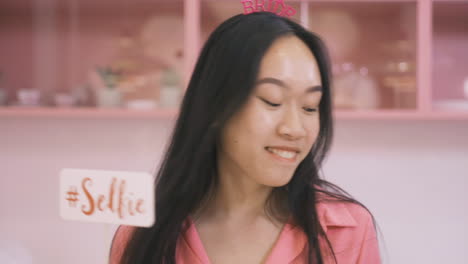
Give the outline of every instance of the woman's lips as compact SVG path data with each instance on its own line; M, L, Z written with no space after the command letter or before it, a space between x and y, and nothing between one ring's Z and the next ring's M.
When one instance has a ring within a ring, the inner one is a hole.
M287 151L266 147L265 149L271 156L277 160L282 162L295 163L297 159L298 153L296 152ZM292 157L291 158L287 157L281 156L281 154L286 155L291 155L291 153L294 153ZM276 152L278 153L273 153Z

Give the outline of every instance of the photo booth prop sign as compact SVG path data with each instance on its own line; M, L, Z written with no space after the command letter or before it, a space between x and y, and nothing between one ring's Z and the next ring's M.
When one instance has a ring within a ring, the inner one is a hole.
M60 175L60 214L63 219L70 220L90 222L95 222L125 225L145 227L151 227L154 222L154 180L151 174L144 172L110 171L102 170L74 169L66 168L61 170Z

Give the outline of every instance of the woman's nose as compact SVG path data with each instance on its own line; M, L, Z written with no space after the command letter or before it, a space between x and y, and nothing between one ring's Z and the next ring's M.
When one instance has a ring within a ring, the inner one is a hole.
M303 120L301 118L301 113L297 109L293 109L290 106L285 112L281 121L278 127L278 132L282 137L286 137L288 139L299 139L305 136L306 132L303 124Z

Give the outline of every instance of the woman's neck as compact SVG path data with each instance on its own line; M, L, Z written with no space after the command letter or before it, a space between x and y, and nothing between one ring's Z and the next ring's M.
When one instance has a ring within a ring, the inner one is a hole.
M221 182L214 194L213 198L212 207L217 217L227 219L244 218L242 219L261 217L265 216L265 205L272 191L272 187L264 186L256 184L252 184L250 185L244 182L238 185L231 182Z
M197 211L194 217L219 221L231 221L235 222L242 221L253 221L256 219L266 217L265 212L265 206L272 192L273 187L262 185L255 182L250 178L237 175L231 175L227 173L220 173L218 179L217 184L211 191L206 200Z

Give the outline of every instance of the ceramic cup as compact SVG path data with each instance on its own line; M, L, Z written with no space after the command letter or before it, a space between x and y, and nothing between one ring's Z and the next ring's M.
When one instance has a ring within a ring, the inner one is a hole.
M97 106L100 107L106 108L111 107L111 108L116 107L120 107L122 103L122 96L120 91L116 88L101 88L96 91Z

